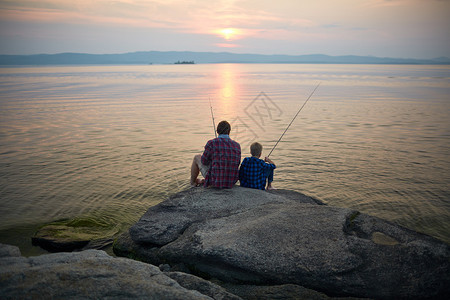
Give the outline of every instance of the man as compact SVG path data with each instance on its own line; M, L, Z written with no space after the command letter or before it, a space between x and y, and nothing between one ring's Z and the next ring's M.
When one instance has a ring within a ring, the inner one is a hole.
M205 149L202 155L195 155L191 168L191 186L198 186L202 184L206 187L210 186L218 188L230 188L236 183L239 178L239 167L241 156L241 150L240 145L229 137L231 126L227 121L222 121L218 124L217 129L218 137L207 142ZM201 172L205 179L203 180L198 179L198 175Z

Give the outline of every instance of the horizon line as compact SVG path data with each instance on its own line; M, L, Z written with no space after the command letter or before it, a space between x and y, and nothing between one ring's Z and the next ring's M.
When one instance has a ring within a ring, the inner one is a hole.
M0 53L0 56L27 56L50 55L75 54L88 55L123 55L137 53L155 52L162 53L196 53L203 54L201 53L220 54L245 55L266 56L283 56L290 57L313 56L322 56L339 58L346 57L358 57L371 58L390 59L413 60L428 60L445 59L450 60L450 56L445 56L425 58L401 57L380 56L372 55L342 54L344 55L333 55L321 53L295 54L290 54L276 53L272 54L250 53L239 53L227 51L203 51L181 50L136 50L138 51L133 51L113 53L99 53L79 52L65 51L67 52L45 53L21 54L8 54Z

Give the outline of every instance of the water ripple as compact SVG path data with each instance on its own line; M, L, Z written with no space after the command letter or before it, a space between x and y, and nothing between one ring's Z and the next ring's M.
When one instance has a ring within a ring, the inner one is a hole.
M0 229L3 233L19 226L40 224L60 219L80 217L125 228L134 222L152 205L189 186L189 170L193 155L201 152L205 144L213 135L208 97L212 100L216 120L227 119L233 122L232 137L241 143L243 156L249 155L249 140L259 140L267 154L319 79L323 84L293 124L271 156L277 165L274 187L298 190L332 205L348 207L381 217L450 242L450 172L449 69L427 66L242 65L197 65L180 71L170 66L53 67L0 69ZM263 90L280 108L282 113L257 124L244 111ZM249 125L252 131L237 132L237 125Z

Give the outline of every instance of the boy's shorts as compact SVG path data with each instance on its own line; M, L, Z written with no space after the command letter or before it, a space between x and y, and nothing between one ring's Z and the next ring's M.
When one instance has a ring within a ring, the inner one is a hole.
M201 173L203 177L206 177L206 175L209 169L209 165L203 165L201 161L201 155L197 155L196 157L195 155L195 159Z

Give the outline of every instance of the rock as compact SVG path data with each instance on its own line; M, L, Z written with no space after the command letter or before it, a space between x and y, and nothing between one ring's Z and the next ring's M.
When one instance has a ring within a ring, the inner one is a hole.
M179 283L183 287L190 290L195 290L214 299L223 300L240 300L241 298L235 295L228 292L223 288L206 280L200 278L193 275L188 274L181 272L166 272L165 274Z
M349 209L321 205L313 199L291 191L278 191L274 193L237 187L229 190L196 188L181 192L152 208L125 234L116 241L113 249L117 255L129 256L158 265L165 263L172 265L181 263L189 267L192 272L205 278L213 277L223 281L252 285L297 285L318 291L331 296L349 296L382 299L405 298L439 298L450 293L450 246L435 239L374 217Z
M10 245L8 245L0 243L0 258L7 257L20 257L21 255L20 249L18 247Z
M247 300L275 300L279 299L286 300L292 299L293 300L325 300L332 299L324 294L319 292L296 285L291 284L272 286L239 285L234 285L228 284L224 286L227 290L240 297ZM342 300L344 298L339 298Z
M114 258L99 250L90 250L73 253L57 253L27 258L18 256L15 250L11 251L14 247L1 244L0 253L10 253L0 258L0 299L234 299L239 299L226 292L218 292L223 288L215 287L212 283L208 286L210 291L216 291L216 295L223 295L217 298L212 298L195 290L195 284L191 284L192 290L184 288L156 267L148 264L124 258ZM203 290L204 284L198 289ZM224 295L230 295L228 298Z
M32 244L51 252L55 252L93 249L102 249L112 244L115 236L120 232L120 226L116 224L111 224L94 217L84 216L71 219L57 221L44 225L36 232L32 238Z
M282 203L294 197L292 191L284 191L288 196L283 196L283 191L277 191L273 193L262 192L258 190L237 187L232 189L189 189L177 194L165 201L155 206L150 208L137 224L130 228L130 234L134 242L163 246L177 239L191 224L204 221L208 219L212 219L224 217L251 209L267 203L272 203L277 202ZM296 202L318 203L313 199L296 192L298 199L291 201Z

